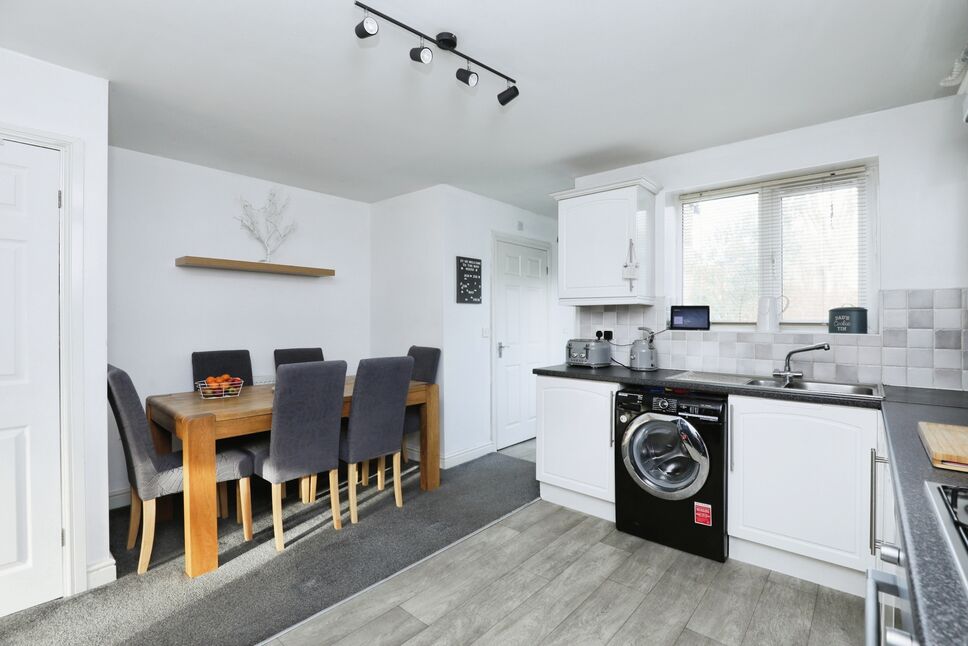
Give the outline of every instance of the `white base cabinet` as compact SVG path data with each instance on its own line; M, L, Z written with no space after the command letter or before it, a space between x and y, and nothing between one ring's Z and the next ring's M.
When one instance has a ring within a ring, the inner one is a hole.
M730 536L859 571L865 571L873 562L870 546L872 539L872 450L876 448L880 410L735 396L729 398L728 507L728 532Z
M612 415L614 396L620 386L615 383L537 376L537 478L541 483L614 504L614 446L612 440Z

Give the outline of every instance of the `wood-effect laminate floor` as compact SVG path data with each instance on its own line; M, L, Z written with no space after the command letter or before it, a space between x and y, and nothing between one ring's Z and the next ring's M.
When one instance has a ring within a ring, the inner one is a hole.
M571 645L776 645L837 646L863 643L863 599L733 560L721 564L615 531L614 524L538 500L495 524L274 638L271 646L374 645L536 644Z

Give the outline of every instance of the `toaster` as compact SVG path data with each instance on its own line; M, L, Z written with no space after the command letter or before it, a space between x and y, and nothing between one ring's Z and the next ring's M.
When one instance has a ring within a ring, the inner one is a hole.
M572 339L567 342L566 349L566 363L572 366L603 367L611 365L611 349L609 344L605 341L594 339Z

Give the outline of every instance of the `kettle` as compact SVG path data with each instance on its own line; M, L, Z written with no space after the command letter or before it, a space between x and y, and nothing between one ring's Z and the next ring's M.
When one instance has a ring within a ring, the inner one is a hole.
M654 338L656 333L648 327L639 327L638 329L643 331L643 338L633 341L630 350L630 358L629 369L636 371L654 371L658 370L658 354L654 344Z

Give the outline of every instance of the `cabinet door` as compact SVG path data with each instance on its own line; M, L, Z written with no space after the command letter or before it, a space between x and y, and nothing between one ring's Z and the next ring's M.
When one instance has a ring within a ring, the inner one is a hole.
M730 440L728 492L728 525L729 535L857 570L870 568L871 450L876 446L877 410L730 396Z
M637 190L634 186L562 200L559 205L559 298L599 298L631 296L630 282L623 279L623 267L629 254L629 241L635 239ZM646 261L641 250L637 250L641 262Z
M537 380L537 475L539 481L614 503L614 447L612 437L612 415L614 394L617 390L616 384L584 380L565 379L539 376Z

